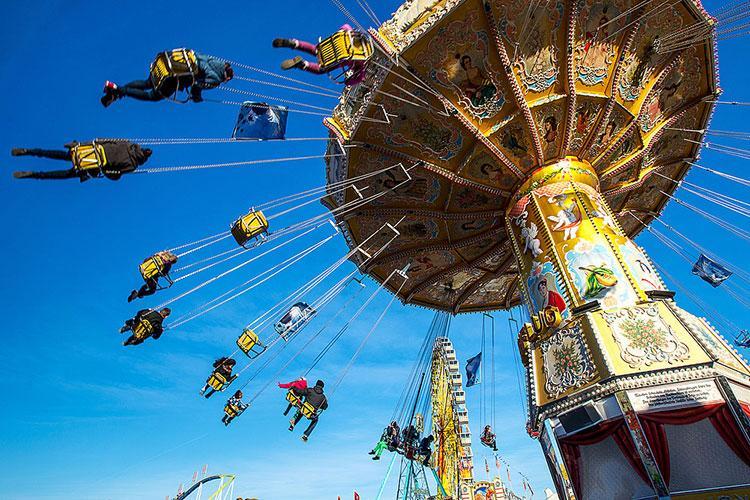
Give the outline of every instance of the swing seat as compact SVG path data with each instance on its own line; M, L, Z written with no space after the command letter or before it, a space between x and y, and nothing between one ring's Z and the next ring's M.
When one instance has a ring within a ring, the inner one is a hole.
M94 178L103 176L103 171L107 163L106 155L103 147L95 142L85 144L78 144L71 149L71 157L74 169L79 174L83 173L89 177Z
M343 62L366 61L372 56L373 50L373 45L369 38L365 34L354 31L338 31L329 37L320 41L317 47L317 53L318 61L323 71L329 71L339 66Z
M250 358L253 359L259 356L266 350L267 346L263 345L258 336L253 330L246 328L236 342L237 346Z
M317 412L317 410L311 403L304 401L291 390L289 390L286 395L286 400L296 408L298 409L303 416L310 420L314 417Z
M149 337L151 337L154 332L154 326L146 319L141 319L132 329L132 333L136 340L143 340Z
M234 418L242 414L245 410L246 409L244 409L232 404L227 404L224 408L224 413L228 416L232 418Z
M231 232L234 238L239 245L245 248L247 243L253 239L262 238L267 234L269 225L267 220L262 211L251 210L249 213L239 218L231 227Z
M236 376L231 377L228 381L221 373L213 372L207 381L207 384L213 389L220 392L225 390L234 380Z
M177 91L192 86L195 82L198 69L196 56L194 51L186 48L181 48L159 53L150 68L150 78L154 88L157 92L165 98L172 98L176 95Z
M304 302L298 302L292 306L282 318L274 325L274 329L284 341L288 341L291 337L301 330L317 312L316 310Z
M156 279L164 277L168 284L166 287L159 287L159 289L168 288L174 283L167 273L164 272L165 265L166 263L164 258L160 254L155 254L140 264L139 269L141 275L145 282L147 280L156 278Z

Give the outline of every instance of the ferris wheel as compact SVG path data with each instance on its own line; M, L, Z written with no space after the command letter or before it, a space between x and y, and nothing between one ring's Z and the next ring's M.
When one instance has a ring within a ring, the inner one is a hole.
M436 339L433 351L431 380L432 384L432 431L435 436L435 469L443 490L451 497L458 498L460 492L473 484L473 465L468 411L466 407L466 395L464 391L459 365L452 342L443 336Z

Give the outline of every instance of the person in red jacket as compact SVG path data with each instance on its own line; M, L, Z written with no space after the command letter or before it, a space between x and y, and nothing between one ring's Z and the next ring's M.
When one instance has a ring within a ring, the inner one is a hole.
M284 389L290 389L293 393L299 397L301 397L305 394L307 387L307 382L304 376L291 382L287 383L278 383L278 387ZM283 414L286 417L293 406L290 402Z

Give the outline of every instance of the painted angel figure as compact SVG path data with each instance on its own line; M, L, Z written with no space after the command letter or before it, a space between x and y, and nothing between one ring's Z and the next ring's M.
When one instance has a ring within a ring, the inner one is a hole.
M524 225L521 228L521 234L524 239L525 243L524 253L531 251L533 257L536 257L542 253L540 241L537 237L538 229L535 223L530 222L528 227Z
M564 198L555 197L547 199L549 203L556 204L561 208L556 215L546 217L556 223L552 228L553 231L563 231L565 240L576 238L578 229L581 223L581 215L577 205L574 201L569 205L564 205Z

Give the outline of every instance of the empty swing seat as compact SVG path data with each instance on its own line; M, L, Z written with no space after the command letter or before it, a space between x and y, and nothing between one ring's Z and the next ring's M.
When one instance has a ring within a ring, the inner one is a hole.
M171 286L173 282L167 273L164 272L166 262L164 258L158 254L157 254L150 257L142 263L140 264L139 269L141 275L145 282L151 279L163 277L168 283L167 287Z
M180 90L191 86L196 82L197 66L197 59L194 51L186 48L181 48L159 53L150 68L150 78L154 88L157 92L165 98L171 98Z
M251 210L249 213L239 218L231 227L231 233L239 245L246 248L246 244L251 240L262 237L267 233L269 225L267 220L262 211Z
M71 157L74 168L77 173L83 173L92 178L103 176L103 170L107 163L106 155L103 147L95 142L86 144L78 144L71 149Z
M237 346L251 359L255 358L264 352L266 348L259 339L257 334L253 330L246 328L236 342Z
M354 31L338 31L329 37L320 41L317 47L317 53L318 61L323 71L328 71L337 67L343 62L366 61L372 56L373 50L373 46L368 36L362 33Z

